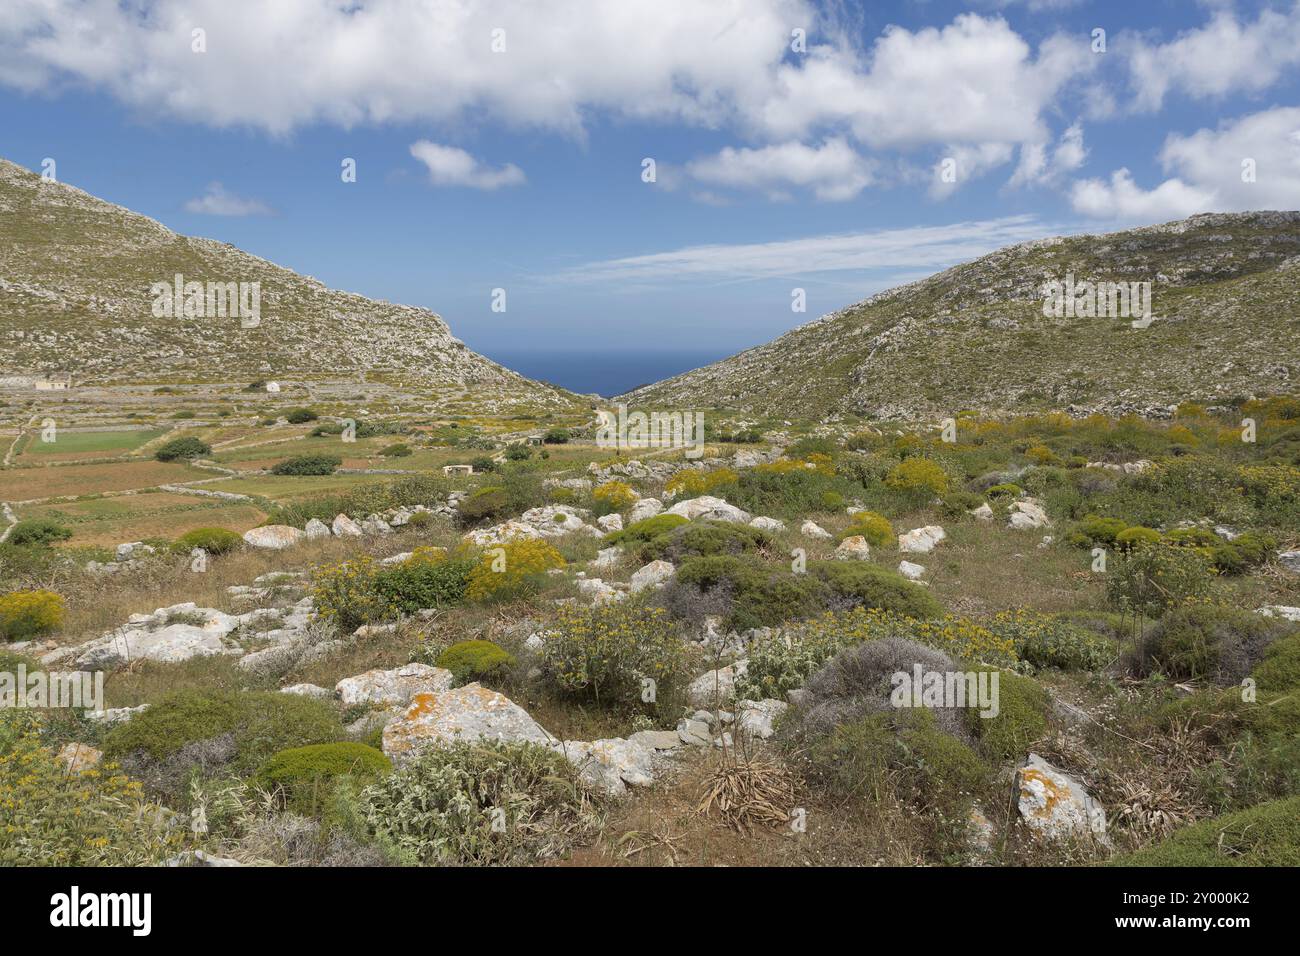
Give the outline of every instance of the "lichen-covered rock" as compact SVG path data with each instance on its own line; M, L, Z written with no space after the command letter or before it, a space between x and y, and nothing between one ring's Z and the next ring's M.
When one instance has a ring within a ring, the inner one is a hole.
M661 513L664 507L662 501L656 498L642 498L634 503L629 514L629 523L635 523Z
M294 546L306 538L305 531L286 525L270 525L252 529L244 533L243 538L250 546L264 549L279 550Z
M751 515L719 498L706 495L682 501L667 509L667 513L682 516L692 521L699 520L716 520L746 524L751 520Z
M304 533L307 540L312 540L330 537L332 533L330 527L320 520L316 518L312 518L306 524L304 528Z
M870 548L864 536L860 535L854 535L846 538L838 545L832 557L839 560L868 560L870 556Z
M600 529L608 533L623 530L623 523L621 515L617 514L602 515L595 520Z
M635 594L647 589L655 589L663 587L665 583L672 578L675 568L669 561L657 560L647 564L634 573L631 578L631 593Z
M334 519L332 523L332 532L335 536L342 537L362 537L364 533L361 527L346 514L340 513Z
M387 724L383 732L382 749L391 758L399 761L408 758L423 748L458 741L491 740L509 742L530 742L545 746L557 742L525 710L503 695L474 683L439 693L418 693L401 716Z
M922 578L926 571L924 566L911 562L905 561L901 561L898 566L898 572L908 579L914 581L918 581Z
M765 699L760 701L742 700L737 703L734 718L737 729L746 734L763 739L770 738L774 733L775 720L791 706L787 702L774 699Z
M345 707L364 704L400 705L409 703L417 694L441 692L450 689L454 679L451 671L420 663L413 663L389 670L376 669L340 680L334 690Z
M786 528L786 524L778 519L765 516L758 516L753 518L749 522L750 526L757 528L760 530L772 532L783 532Z
M488 528L472 530L463 536L463 540L476 546L483 547L499 544L516 539L533 539L542 537L541 533L533 526L520 521L510 520Z
M565 741L556 747L579 771L583 779L612 796L619 796L625 791L626 785L647 786L653 783L653 765L654 749L639 742L621 738L612 738L593 741Z
M1020 817L1031 830L1051 840L1088 836L1107 843L1105 810L1077 778L1055 767L1038 755L1030 752L1025 762L1017 769L1015 780L1015 794Z

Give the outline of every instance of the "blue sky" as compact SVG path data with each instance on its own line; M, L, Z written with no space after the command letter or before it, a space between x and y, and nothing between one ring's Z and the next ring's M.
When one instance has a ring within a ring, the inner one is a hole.
M886 288L1021 239L1163 221L1202 211L1300 207L1300 2L998 0L807 3L803 0L567 0L316 2L8 0L0 13L0 155L33 169L53 157L61 180L162 221L179 232L217 238L343 289L437 310L471 347L509 362L524 352L659 354L711 358L737 351ZM342 158L356 158L357 182L340 181ZM791 312L792 288L806 289L806 313ZM506 289L506 312L490 311L492 289ZM643 158L656 159L657 182L642 182ZM1241 162L1255 161L1255 181L1242 182ZM494 29L504 29L504 51L491 50ZM1095 51L1094 29L1105 29L1106 52ZM805 30L804 50L792 49L794 29ZM194 52L194 29L203 29L204 52Z

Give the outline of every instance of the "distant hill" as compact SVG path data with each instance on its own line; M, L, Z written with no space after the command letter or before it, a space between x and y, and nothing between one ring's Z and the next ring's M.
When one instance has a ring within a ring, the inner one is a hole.
M1178 222L1110 234L1046 239L1013 246L853 305L723 361L632 391L621 399L640 406L716 407L789 417L821 418L847 412L885 418L940 416L963 410L1023 411L1048 408L1155 414L1184 400L1203 402L1300 390L1300 212L1200 215ZM1151 282L1154 322L1136 329L1126 319L1045 317L1043 286L1072 274L1077 282Z
M466 348L438 315L421 308L391 304L339 291L221 242L176 234L159 223L64 184L46 182L25 168L0 160L0 378L70 373L85 384L106 385L146 382L227 383L284 378L358 379L401 384L430 397L449 393L511 404L570 405L574 396L560 389L529 380ZM249 328L236 316L156 317L154 283L172 283L179 272L187 282L260 283L260 324Z

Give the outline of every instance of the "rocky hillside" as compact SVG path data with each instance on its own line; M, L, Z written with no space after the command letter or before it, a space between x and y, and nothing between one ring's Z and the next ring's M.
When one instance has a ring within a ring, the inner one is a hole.
M522 377L464 347L440 317L424 309L387 303L336 290L221 242L178 235L157 222L63 184L47 182L24 168L0 159L0 376L72 373L78 381L93 385L139 382L236 382L275 378L324 378L400 382L435 394L441 389L550 404L568 404L572 396ZM237 317L156 318L151 285L172 282L178 272L188 281L260 283L260 325L246 329Z
M1004 411L1046 408L1160 414L1172 404L1294 391L1300 376L1300 212L1201 215L1180 222L1110 234L1047 239L1013 246L910 285L890 290L794 330L769 343L720 362L634 391L624 397L630 404L726 408L792 417L827 417L846 412L886 418L946 415L965 409ZM1154 322L1138 329L1124 318L1045 318L1043 284L1063 280L1070 272L1077 282L1151 282Z

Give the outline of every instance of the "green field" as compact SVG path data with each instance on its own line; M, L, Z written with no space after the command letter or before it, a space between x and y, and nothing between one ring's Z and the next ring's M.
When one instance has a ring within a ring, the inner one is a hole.
M25 439L24 455L63 455L126 452L139 447L164 433L160 428L117 431L58 431L53 442L42 442L39 435L30 435Z

